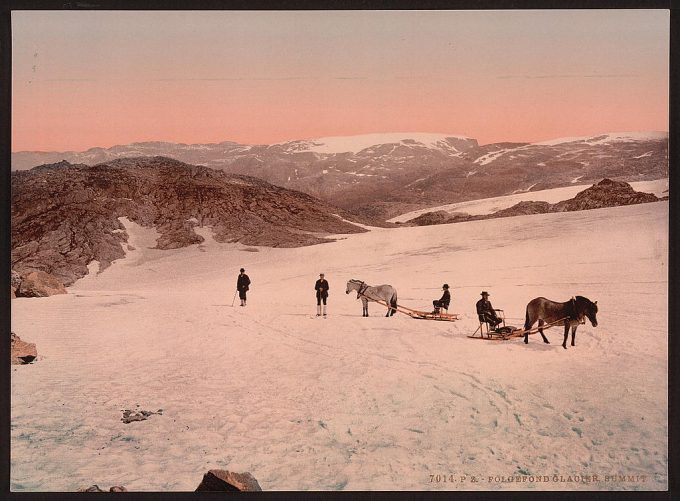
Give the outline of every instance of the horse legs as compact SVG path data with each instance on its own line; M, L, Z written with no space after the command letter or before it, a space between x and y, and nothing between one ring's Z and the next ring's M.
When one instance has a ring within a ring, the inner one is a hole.
M545 344L550 344L549 340L548 340L544 334L543 329L541 328L544 324L545 322L541 319L539 319L539 328L538 330L541 335Z
M565 323L564 334L564 338L562 346L564 349L568 349L566 345L568 337L569 331L570 326L568 321L566 322Z
M364 300L362 300L363 306L363 317L368 317L368 301Z
M572 331L571 346L575 346L575 333L577 329L577 325L572 327Z
M529 335L528 332L531 328L534 322L529 321L528 313L527 316L524 326L525 335L524 336L524 343L528 345L528 339Z
M529 310L527 306L524 328L525 333L524 338L524 344L528 344L529 333L528 332L532 327L534 325L535 321L530 318Z

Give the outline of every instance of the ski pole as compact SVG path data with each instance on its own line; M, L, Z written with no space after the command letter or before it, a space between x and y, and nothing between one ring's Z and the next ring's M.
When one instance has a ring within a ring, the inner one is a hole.
M238 290L236 290L233 298L231 306L233 307L234 305L236 295L238 292Z

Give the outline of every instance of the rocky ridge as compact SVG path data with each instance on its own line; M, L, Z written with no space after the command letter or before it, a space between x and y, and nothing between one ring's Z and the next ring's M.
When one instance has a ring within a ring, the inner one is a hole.
M84 152L17 152L12 154L12 169L16 170L62 159L90 165L123 157L164 155L189 163L203 165L228 172L254 176L280 186L304 192L355 213L384 219L429 206L507 195L515 192L546 189L570 185L575 182L595 182L603 177L630 182L668 177L668 133L612 133L580 138L568 138L538 143L515 143L503 142L481 145L475 139L443 134L391 133L288 142L270 145L247 145L231 142L192 145L158 142L136 143L108 148L93 148Z
M454 223L468 221L555 212L566 212L645 203L660 201L668 197L659 198L652 194L635 191L628 183L609 179L604 179L598 183L580 192L573 198L553 204L543 201L522 201L509 208L500 210L488 215L470 215L463 213L449 213L443 210L423 213L419 216L409 220L404 224L418 226Z
M294 247L327 242L326 235L367 231L349 221L370 222L308 195L272 185L260 179L227 173L162 157L122 159L93 166L63 162L12 173L12 269L21 276L21 284L31 272L46 272L67 286L88 273L88 263L99 261L101 270L126 254L123 248L129 237L118 218L125 217L145 227L155 227L160 234L157 244L158 249L172 249L202 242L204 238L194 232L194 225L211 227L217 242L240 242L247 245Z

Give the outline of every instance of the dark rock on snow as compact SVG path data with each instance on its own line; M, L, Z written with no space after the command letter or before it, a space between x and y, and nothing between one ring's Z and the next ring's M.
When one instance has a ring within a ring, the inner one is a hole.
M551 204L543 201L523 201L509 208L500 210L491 215L495 217L506 217L522 215L540 214L550 212L551 210Z
M438 211L427 212L420 215L408 221L410 223L420 226L432 225L448 223L453 222L453 215L443 210Z
M241 473L232 472L227 470L212 469L205 473L201 482L195 491L231 492L248 491L263 491L257 481L249 472ZM89 487L79 489L78 492L107 492L95 484ZM126 488L122 486L112 486L108 492L129 492Z
M20 364L29 364L37 358L37 351L35 343L29 343L22 341L13 331L11 334L11 364L17 365Z
M78 492L107 492L107 491L102 490L99 486L95 484L87 488L79 489ZM126 488L122 486L112 486L109 490L108 492L123 492L128 492Z
M197 487L196 492L201 491L263 491L257 481L249 472L241 473L237 473L226 470L212 469L205 474L199 486Z
M136 412L128 409L124 409L121 421L126 424L136 421L142 421L147 420L148 417L155 414L162 415L162 408L155 412L150 411L142 410Z
M43 271L34 271L27 274L21 281L16 293L16 297L45 297L57 294L66 294L67 292L61 281L54 276Z
M604 179L597 184L577 194L574 198L556 203L551 208L551 212L573 211L646 203L659 201L660 199L653 194L640 192L635 191L629 183L618 181L614 181L610 179Z

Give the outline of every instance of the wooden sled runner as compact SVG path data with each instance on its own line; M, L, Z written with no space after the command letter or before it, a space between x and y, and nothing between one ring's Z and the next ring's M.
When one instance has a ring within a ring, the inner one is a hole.
M488 340L503 341L528 335L532 335L538 333L540 329L544 330L556 325L563 325L568 316L555 321L531 328L527 330L511 326L506 326L505 322L505 318L503 310L494 310L500 313L500 317L502 320L502 326L491 329L488 323L482 322L473 334L466 337L473 339L481 339Z
M444 313L440 311L438 312L426 312L415 310L398 305L397 309L401 312L408 315L412 318L417 319L435 320L444 321L454 321L459 319L459 314L455 313Z
M459 319L459 314L455 313L441 313L425 312L405 307L401 305L397 305L396 310L397 311L407 315L415 319L437 320L442 321L454 321ZM368 298L369 300L380 304L388 308L392 308L389 304L384 301L376 299Z

